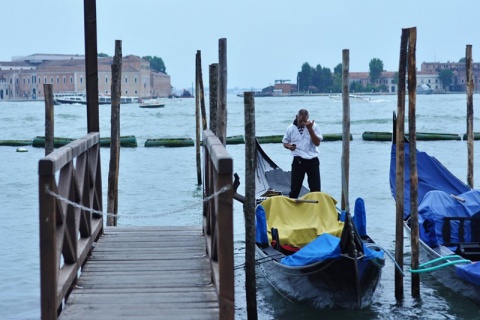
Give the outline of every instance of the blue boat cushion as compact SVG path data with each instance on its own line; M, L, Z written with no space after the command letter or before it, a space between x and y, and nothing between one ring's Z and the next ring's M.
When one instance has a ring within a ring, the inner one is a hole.
M303 266L307 265L326 259L339 257L340 253L341 253L339 244L340 242L340 238L326 233L321 235L304 247L292 255L286 257L281 260L281 263L288 266Z
M340 246L340 238L327 233L325 233L316 238L316 239L292 255L286 257L281 260L281 264L289 266L304 266L328 259L334 259L339 258L341 253ZM383 251L376 251L363 244L364 260L369 260L375 258L383 259L384 255Z
M458 276L463 279L471 283L478 285L480 285L480 263L471 263L473 264L457 265L455 267L455 271L457 275Z
M265 212L265 211L263 207L264 206L258 205L256 209L256 243L258 243L261 247L268 246L267 226Z
M361 237L367 235L366 228L366 213L364 201L362 198L357 198L355 202L354 213L353 221L358 232Z

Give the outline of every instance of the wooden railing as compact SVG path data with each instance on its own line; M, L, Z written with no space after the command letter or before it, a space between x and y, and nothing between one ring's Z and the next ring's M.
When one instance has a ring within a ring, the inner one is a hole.
M99 133L91 133L51 153L39 161L39 178L40 250L41 302L41 318L45 320L56 319L62 308L62 303L68 296L75 285L79 271L86 261L91 251L93 244L103 232L103 216L97 212L102 211L102 189L100 156Z
M204 184L204 197L208 200L204 202L203 215L203 228L206 238L207 248L207 252L210 258L212 274L212 279L216 289L219 301L219 319L225 320L234 319L234 283L233 260L233 191L232 187L233 181L233 160L227 152L225 148L218 138L209 130L205 130L203 133L205 179Z

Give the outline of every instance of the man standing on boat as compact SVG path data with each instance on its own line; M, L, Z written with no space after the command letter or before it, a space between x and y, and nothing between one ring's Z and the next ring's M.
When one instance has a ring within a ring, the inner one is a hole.
M315 122L315 120L309 121L309 115L307 109L300 109L297 114L293 124L289 125L282 140L284 147L292 152L293 159L291 173L291 189L289 195L290 198L298 198L300 192L302 187L305 174L307 174L310 192L321 191L319 152L318 147L323 139L319 126Z

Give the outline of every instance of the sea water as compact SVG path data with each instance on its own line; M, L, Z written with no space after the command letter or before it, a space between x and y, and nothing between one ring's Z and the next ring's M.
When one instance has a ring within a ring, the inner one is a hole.
M174 148L144 148L144 141L150 138L195 138L195 99L171 99L160 109L142 109L136 104L121 105L121 135L135 135L139 144L138 148L120 148L118 225L173 225L200 226L202 218L202 187L197 184L196 163L196 151L194 147ZM0 204L0 319L40 319L38 201L38 160L44 156L44 149L27 146L28 152L16 152L16 147L0 147ZM271 287L261 272L257 270L258 319L480 319L479 306L445 288L429 275L421 275L421 299L412 299L410 293L410 278L408 271L404 281L405 293L403 301L396 301L394 293L394 264L388 259L371 306L360 311L320 310L288 300ZM392 131L392 116L397 107L397 99L395 95L371 96L371 101L351 101L351 122L349 202L352 206L357 197L364 198L367 215L367 231L374 240L394 255L395 245L395 204L390 192L389 181L390 142L364 141L361 134L366 131ZM255 99L256 136L283 134L300 108L309 109L311 120L319 124L323 133L342 133L342 103L325 96L265 97ZM466 132L466 95L418 95L416 102L417 132L455 133L462 135ZM0 101L0 140L24 140L44 135L44 102L10 102ZM244 259L245 231L242 205L234 202L235 306L237 319L247 319L243 263ZM433 155L464 182L467 174L467 147L465 141L417 141L417 148ZM322 190L341 200L341 141L325 142L320 147ZM77 138L87 133L86 108L81 105L55 105L55 136ZM244 135L244 99L232 94L228 96L227 136ZM289 171L291 160L290 153L278 144L263 144L264 151L281 167ZM234 168L244 184L245 151L244 145L227 145L227 150L234 159ZM110 137L110 106L103 104L100 108L100 131L102 137ZM104 201L106 207L108 165L110 156L108 148L101 148L101 155ZM405 271L409 266L410 256L409 239L405 238ZM475 141L475 160L480 158L480 145ZM480 117L474 116L474 129L480 130ZM479 105L480 99L475 95L473 105ZM241 184L238 193L245 193Z

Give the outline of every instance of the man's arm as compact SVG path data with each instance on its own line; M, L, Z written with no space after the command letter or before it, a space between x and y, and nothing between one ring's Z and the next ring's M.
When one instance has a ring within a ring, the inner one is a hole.
M307 121L306 125L305 125L308 130L308 131L310 135L311 139L315 146L319 146L321 141L319 137L317 135L313 127L314 123L315 120L311 121L313 122Z

